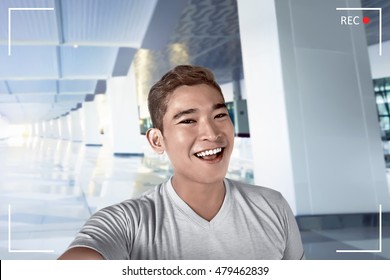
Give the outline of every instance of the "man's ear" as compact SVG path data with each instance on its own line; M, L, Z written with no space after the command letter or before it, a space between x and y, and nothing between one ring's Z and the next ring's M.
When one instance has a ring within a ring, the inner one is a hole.
M147 140L154 151L159 154L163 154L165 149L164 150L163 140L163 136L160 130L156 128L150 128L146 133Z

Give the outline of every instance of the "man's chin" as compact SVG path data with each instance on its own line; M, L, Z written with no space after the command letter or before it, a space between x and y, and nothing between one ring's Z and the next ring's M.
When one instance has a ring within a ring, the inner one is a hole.
M190 167L186 170L180 170L176 169L176 171L173 176L177 179L181 181L183 180L200 184L213 184L223 182L223 181L226 176L227 172L227 168L199 168L199 166L193 166L193 168ZM182 172L179 171L184 171Z
M210 174L200 173L196 175L198 176L191 176L193 179L193 181L203 184L213 184L223 182L224 179L226 175L226 173L216 174Z

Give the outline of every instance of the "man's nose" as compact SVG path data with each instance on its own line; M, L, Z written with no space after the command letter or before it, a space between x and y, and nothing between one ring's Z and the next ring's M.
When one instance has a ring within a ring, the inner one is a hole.
M218 127L214 124L212 120L206 120L202 122L199 129L200 129L200 133L202 141L203 140L216 141L220 135L220 131Z

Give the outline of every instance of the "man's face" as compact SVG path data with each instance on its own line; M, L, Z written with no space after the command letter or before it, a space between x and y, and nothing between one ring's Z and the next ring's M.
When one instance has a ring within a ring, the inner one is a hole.
M234 143L234 128L225 105L222 97L218 91L212 87L204 84L192 86L181 86L174 91L169 98L166 115L164 115L163 122L164 133L163 138L163 146L169 157L174 169L174 176L179 176L180 178L201 183L211 183L221 181L225 177L227 170Z

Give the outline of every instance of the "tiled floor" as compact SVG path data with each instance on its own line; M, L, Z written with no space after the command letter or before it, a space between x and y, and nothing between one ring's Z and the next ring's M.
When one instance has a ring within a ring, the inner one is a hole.
M62 140L35 138L14 138L0 141L0 259L55 259L63 252L88 217L98 209L137 195L170 177L171 170L166 157L156 155L145 145L145 157L113 157L108 142L102 147L86 147L82 144ZM316 231L303 231L302 235L307 259L390 259L390 227L383 227L382 252L370 253L336 253L336 249L378 249L378 228L360 228ZM230 178L253 182L251 150L249 139L237 139L228 174Z
M350 228L315 231L302 231L301 236L304 244L306 259L328 260L341 260L346 259L350 260L361 259L365 260L386 259L390 259L390 229L388 226L382 228L382 250L379 252L379 229L374 227L364 228ZM356 252L335 252L339 250L352 250ZM375 251L377 252L361 252L362 250Z

